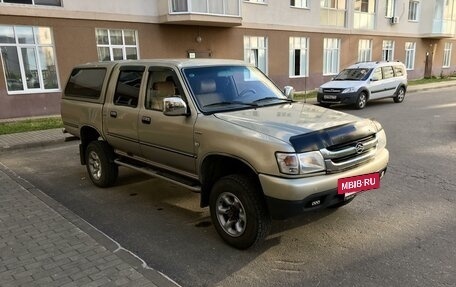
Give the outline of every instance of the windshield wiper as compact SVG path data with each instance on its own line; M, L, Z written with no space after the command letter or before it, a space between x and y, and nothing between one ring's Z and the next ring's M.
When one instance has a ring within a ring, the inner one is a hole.
M263 98L258 99L252 102L255 103L256 103L264 101L275 100L285 101L289 102L293 102L293 100L289 99L280 98L276 97L265 97Z
M243 105L247 106L258 107L258 105L254 103L248 103L240 101L221 101L223 102L218 102L210 104L204 105L203 107L221 106L234 105Z

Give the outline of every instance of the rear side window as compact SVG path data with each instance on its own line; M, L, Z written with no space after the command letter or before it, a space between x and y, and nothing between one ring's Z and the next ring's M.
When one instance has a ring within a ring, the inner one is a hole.
M71 97L87 98L92 99L97 99L100 97L102 88L106 73L106 68L77 68L72 71L69 81L66 86L65 91L65 95Z
M394 65L394 70L396 77L403 76L404 74L404 68L402 66L398 65L396 65L395 67Z
M114 97L114 104L117 105L132 107L137 107L141 84L144 71L145 67L139 67L138 69L126 70L121 69L117 83L116 87L116 91Z
M384 66L386 67L382 67L383 72L383 76L385 80L386 79L394 77L393 67L389 66Z

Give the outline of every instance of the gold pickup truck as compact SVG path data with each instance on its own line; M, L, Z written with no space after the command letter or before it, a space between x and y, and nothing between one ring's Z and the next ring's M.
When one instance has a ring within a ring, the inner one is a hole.
M213 223L220 236L229 244L242 250L262 241L269 233L272 218L281 219L310 210L328 207L340 207L352 201L359 191L377 188L380 180L386 170L389 158L384 130L378 122L304 103L293 101L291 88L283 92L254 66L235 60L167 59L93 63L74 67L65 88L61 103L61 111L65 129L80 139L80 158L94 184L100 187L108 187L115 183L118 173L118 166L125 166L201 193L200 207L209 206Z

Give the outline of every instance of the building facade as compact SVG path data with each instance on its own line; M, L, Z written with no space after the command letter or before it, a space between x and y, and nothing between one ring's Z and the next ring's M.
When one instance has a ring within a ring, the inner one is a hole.
M357 61L381 60L402 61L407 65L409 79L455 74L456 67L456 0L318 0L132 0L128 1L114 0L0 0L0 47L1 51L0 82L0 118L9 118L59 114L61 92L73 66L86 62L125 59L209 57L218 58L243 59L256 65L281 87L291 84L297 90L312 90L332 77L345 67Z

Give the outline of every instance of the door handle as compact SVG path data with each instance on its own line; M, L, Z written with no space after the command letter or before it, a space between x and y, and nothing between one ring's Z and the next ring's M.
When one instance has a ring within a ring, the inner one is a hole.
M142 122L142 123L146 124L150 124L151 122L151 118L147 116L143 116L141 120Z
M115 111L111 111L110 113L110 117L115 118L117 118L117 112Z

